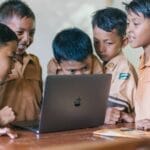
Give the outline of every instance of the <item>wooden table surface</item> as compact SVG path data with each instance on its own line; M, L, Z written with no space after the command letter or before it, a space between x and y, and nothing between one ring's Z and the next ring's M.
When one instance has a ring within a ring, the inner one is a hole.
M0 150L3 149L11 150L15 149L16 150L21 149L19 150L34 149L58 149L62 147L67 146L71 149L70 147L74 145L78 145L79 146L78 149L80 148L79 144L81 145L87 143L86 145L90 143L90 144L95 143L93 144L97 143L100 145L104 145L104 143L114 143L118 141L118 140L123 141L128 140L128 138L103 138L97 137L93 135L93 131L97 130L101 128L107 128L124 127L134 127L134 124L119 124L121 125L110 126L112 125L106 126L107 125L100 127L94 128L90 128L84 129L74 130L59 132L48 133L40 134L36 134L32 132L23 130L16 130L19 136L17 139L12 140L7 136L1 136L0 139Z

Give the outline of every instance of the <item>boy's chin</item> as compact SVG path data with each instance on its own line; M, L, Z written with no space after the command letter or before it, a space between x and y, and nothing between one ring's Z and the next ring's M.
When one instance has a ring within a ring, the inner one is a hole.
M25 50L20 50L18 49L16 53L18 55L23 55L25 52Z
M142 47L137 44L133 43L129 43L129 45L133 48L137 48Z

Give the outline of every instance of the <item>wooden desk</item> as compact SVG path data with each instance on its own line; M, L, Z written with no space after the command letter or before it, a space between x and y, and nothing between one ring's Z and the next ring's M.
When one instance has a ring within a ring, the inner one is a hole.
M126 142L131 145L132 141L133 143L136 142L137 144L137 139L136 141L131 139L130 140L126 138L102 138L94 136L93 135L93 131L97 130L101 128L111 128L123 126L126 127L132 127L135 125L133 124L122 124L124 125L106 126L105 126L97 128L92 128L76 130L73 130L61 132L49 133L39 135L28 131L22 130L16 130L19 135L19 138L14 140L10 140L7 136L4 136L0 137L0 150L2 149L13 150L13 149L17 150L36 149L36 150L41 149L56 149L60 150L79 149L90 149L97 150L97 148L100 149L104 149L102 148L107 147L110 145L111 147L116 143L126 144ZM113 150L112 147L111 150ZM140 142L139 140L138 143Z

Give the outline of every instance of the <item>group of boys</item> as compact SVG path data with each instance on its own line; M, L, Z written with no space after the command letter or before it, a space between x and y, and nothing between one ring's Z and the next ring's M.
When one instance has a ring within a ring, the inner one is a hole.
M85 32L78 28L70 28L60 31L55 37L52 43L54 58L49 61L47 71L48 69L48 75L54 74L67 75L92 74L111 73L112 77L110 92L108 100L108 106L106 111L105 124L115 124L121 122L136 122L136 128L144 130L149 130L150 128L149 95L148 91L150 88L149 80L150 57L149 59L150 43L150 34L149 30L150 22L150 0L132 0L129 4L125 4L128 15L120 9L110 7L96 11L92 18L93 37L95 50L99 58L93 54L93 50L91 41L89 37ZM35 55L26 53L26 49L32 44L35 30L35 16L31 9L24 2L16 0L8 0L1 4L0 9L0 57L0 63L2 75L0 74L1 85L0 86L0 124L5 125L11 122L15 119L20 121L37 119L39 117L42 92L42 70L38 59ZM127 45L128 41L133 48L143 47L144 53L140 59L139 76L137 81L137 75L135 70L131 63L127 59L122 52L122 48ZM5 35L10 34L10 37ZM5 33L1 33L2 30Z

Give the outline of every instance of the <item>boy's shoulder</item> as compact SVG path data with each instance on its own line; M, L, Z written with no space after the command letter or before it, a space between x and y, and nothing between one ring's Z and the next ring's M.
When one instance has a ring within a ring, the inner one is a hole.
M137 73L134 67L131 62L127 59L127 58L124 54L119 58L121 58L118 64L118 69L117 69L120 74L119 75L120 80L121 78L125 78L129 76L133 76L135 79L136 81L137 79Z
M132 64L127 58L124 54L123 52L117 55L119 56L116 56L116 63L114 58L114 64L115 62L118 68L122 68L123 70L123 68L129 70L127 69L131 70L130 69L134 68Z
M136 71L134 67L129 61L123 53L120 54L112 59L107 65L107 72L111 73L115 79L116 77L121 81L129 79L133 79L133 77L136 82L137 80L137 75Z
M36 55L29 53L25 55L30 58L34 63L39 63L39 59Z
M107 64L107 68L114 68L110 70L112 70L116 72L116 71L119 72L124 72L136 74L135 68L134 67L126 57L123 53L122 51L121 53L120 53L115 57Z
M128 60L126 56L124 56L122 60L121 62L120 60L120 67L125 68L130 71L132 72L136 70L135 69L132 63Z

